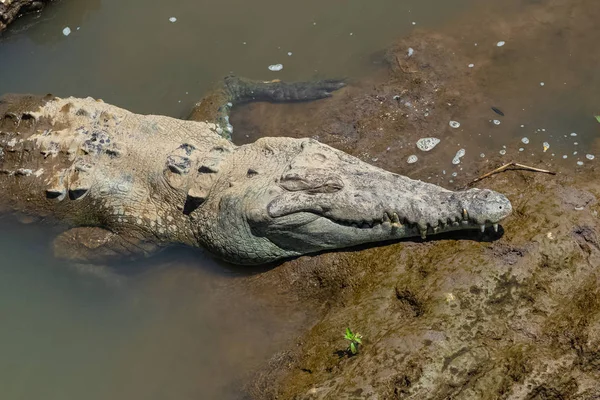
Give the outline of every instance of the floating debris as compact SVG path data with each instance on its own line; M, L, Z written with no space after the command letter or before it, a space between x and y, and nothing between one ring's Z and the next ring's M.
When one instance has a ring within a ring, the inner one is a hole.
M175 23L177 20L177 18L175 17L170 17L169 20L171 23Z
M456 121L450 121L449 123L450 127L455 128L456 128L460 127L460 123Z
M500 41L496 43L497 47L501 47L505 45L505 41Z
M544 142L543 145L543 152L546 152L550 147L549 143L548 142Z
M428 137L430 138L423 138L418 140L416 144L417 148L421 150L426 152L431 150L440 143L440 139L432 137Z
M589 160L593 160L595 157L594 155L590 154L586 154L586 158Z
M69 36L71 33L71 29L69 27L65 27L62 31L63 35L65 36Z
M408 164L412 164L417 162L418 161L418 157L416 155L412 155L408 157L407 162Z
M455 156L452 161L453 164L456 165L460 164L460 160L466 153L465 149L462 149L458 150Z
M499 115L504 116L506 115L499 109L495 107L491 107L492 110Z
M496 119L492 121L495 125L500 125L501 123L501 121Z
M272 64L274 65L269 65L268 68L271 71L281 71L283 69L283 65L281 64Z
M506 150L503 149L499 151L500 156L501 155L505 155L506 154Z
M414 49L410 47L409 46L407 56L410 57L414 54Z
M522 143L525 144L529 144L529 139L527 137L523 137L521 140Z

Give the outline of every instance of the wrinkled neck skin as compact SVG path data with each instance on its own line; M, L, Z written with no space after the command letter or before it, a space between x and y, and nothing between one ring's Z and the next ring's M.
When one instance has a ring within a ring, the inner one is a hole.
M257 264L299 255L375 242L427 235L464 229L483 229L491 225L497 230L499 222L512 212L511 204L505 196L489 190L474 189L458 192L453 192L432 184L410 179L367 164L352 156L310 139L264 138L254 143L235 148L222 164L223 168L217 175L209 196L191 215L198 227L198 241L227 260L242 264Z

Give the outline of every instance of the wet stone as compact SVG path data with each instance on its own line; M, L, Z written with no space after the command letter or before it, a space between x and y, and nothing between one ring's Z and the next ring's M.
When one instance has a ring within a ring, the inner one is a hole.
M428 138L422 138L418 140L416 144L418 149L419 149L426 152L431 150L435 147L440 143L440 139L432 137Z

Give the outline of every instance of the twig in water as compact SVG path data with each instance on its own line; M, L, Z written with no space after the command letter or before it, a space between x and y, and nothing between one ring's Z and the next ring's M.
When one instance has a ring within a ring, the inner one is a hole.
M535 172L544 173L552 175L556 175L556 173L551 171L532 167L514 162L510 162L500 167L477 178L465 186L470 186L477 182L496 174L510 169L513 170L523 170Z

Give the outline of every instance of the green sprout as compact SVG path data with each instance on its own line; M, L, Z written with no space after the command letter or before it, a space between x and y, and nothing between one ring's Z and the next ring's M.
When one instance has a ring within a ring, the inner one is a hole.
M353 333L350 328L346 328L344 339L345 339L351 342L347 350L351 352L352 356L353 355L357 354L358 350L358 346L362 344L362 335L357 332Z
M600 123L600 115L596 115L598 116L595 116L596 120Z

